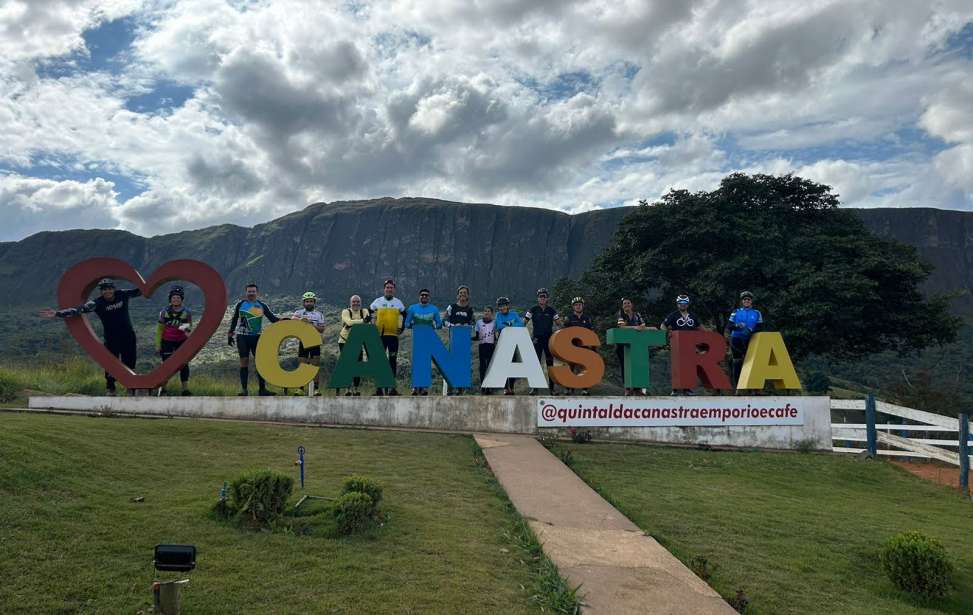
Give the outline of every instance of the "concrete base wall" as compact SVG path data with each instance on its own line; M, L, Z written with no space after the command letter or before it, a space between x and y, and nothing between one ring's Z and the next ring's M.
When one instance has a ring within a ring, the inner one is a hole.
M486 432L533 434L556 431L552 429L538 430L536 398L523 396L397 397L245 397L123 397L47 396L30 398L28 408L42 410L61 410L131 415L289 422L342 426L386 427L469 433ZM831 450L830 400L826 397L807 398L804 426L664 427L612 427L578 428L591 431L596 439L680 444L785 449L808 445L819 450Z

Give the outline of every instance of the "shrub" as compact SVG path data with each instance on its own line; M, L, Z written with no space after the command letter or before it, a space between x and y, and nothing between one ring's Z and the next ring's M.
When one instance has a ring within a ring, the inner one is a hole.
M381 485L373 480L363 476L353 475L345 478L343 484L341 494L343 495L351 493L362 493L368 495L371 499L376 509L383 496L383 489Z
M14 378L6 374L0 373L0 402L9 402L15 399L20 388Z
M952 565L948 560L945 549L940 542L919 532L913 531L900 534L891 538L884 544L880 556L882 567L893 583L901 590L927 598L938 598L947 595L951 583Z
M269 527L282 516L288 499L293 489L293 479L287 475L269 470L256 470L244 474L233 480L230 486L230 501L239 518L245 518L255 525Z
M332 510L336 522L338 534L347 535L366 529L372 522L375 508L375 503L369 495L359 492L351 492L343 494L336 500Z

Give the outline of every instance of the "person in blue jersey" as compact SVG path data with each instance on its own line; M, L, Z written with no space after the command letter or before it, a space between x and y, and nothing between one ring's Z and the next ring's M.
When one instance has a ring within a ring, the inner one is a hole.
M761 312L753 307L754 297L750 291L743 291L740 295L740 307L733 311L729 318L726 333L729 338L729 342L732 358L733 383L736 387L752 335L760 330L763 325L763 318Z
M404 324L404 328L411 329L415 327L432 327L439 330L442 326L442 322L438 308L430 303L431 294L428 289L423 288L419 292L419 302L414 304L410 305L406 312ZM417 395L428 396L428 388L412 388L412 395Z
M259 292L257 285L252 282L246 285L244 298L234 306L228 337L228 345L237 347L240 363L239 375L241 387L240 396L248 396L248 384L250 356L255 356L257 346L262 330L264 317L272 323L276 322L280 319L271 311L270 307L258 298ZM276 394L267 389L265 380L258 373L259 395L268 396Z
M116 289L113 279L105 278L99 281L98 287L100 296L79 306L56 310L49 308L41 311L40 316L46 318L69 318L78 317L86 313L93 313L98 316L103 326L104 345L112 355L120 359L125 366L134 370L137 356L136 338L129 313L129 300L142 295L140 289ZM114 396L116 392L116 380L106 371L106 395Z
M502 296L497 299L496 305L498 310L495 319L495 333L498 340L503 330L508 327L525 327L525 322L516 310L511 309L510 304L510 298ZM511 382L509 378L505 384L504 395L514 395L514 390Z

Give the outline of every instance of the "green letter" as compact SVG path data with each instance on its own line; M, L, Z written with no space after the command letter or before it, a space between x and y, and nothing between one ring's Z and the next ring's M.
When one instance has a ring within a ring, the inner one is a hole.
M650 371L649 348L653 346L663 346L666 342L666 332L657 330L639 330L632 328L615 328L607 330L607 343L624 345L624 387L629 388L647 388L650 383Z
M395 377L387 360L377 328L373 325L367 324L359 324L351 327L348 337L328 384L329 388L346 388L351 386L355 377L369 378L373 380L377 387L388 388L395 386ZM358 357L364 348L366 360L359 363Z

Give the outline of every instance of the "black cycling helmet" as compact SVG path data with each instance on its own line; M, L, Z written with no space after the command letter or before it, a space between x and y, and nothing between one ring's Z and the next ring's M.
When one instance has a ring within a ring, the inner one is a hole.
M573 305L579 303L583 304L585 303L583 297L579 296L576 296L572 299L571 304Z
M172 296L177 295L184 299L185 299L185 292L183 287L179 285L173 285L169 291L168 297L171 301Z
M752 300L754 299L754 294L749 291L744 290L746 291L741 292L740 295L740 299L748 298Z
M115 282L110 278L102 278L98 284L99 289L115 288Z
M497 307L508 306L510 305L510 300L507 296L502 296L497 299L496 303Z
M689 304L690 302L689 296L685 294L681 294L677 296L676 301L677 304Z
M542 287L542 288L537 289L536 294L537 297L544 296L548 297L550 296L549 292L547 288Z

